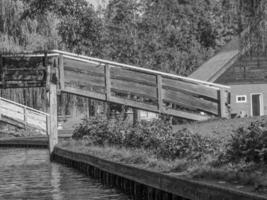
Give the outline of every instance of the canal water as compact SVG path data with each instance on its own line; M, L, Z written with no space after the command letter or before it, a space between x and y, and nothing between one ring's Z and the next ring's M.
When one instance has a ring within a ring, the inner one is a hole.
M76 170L57 163L50 162L49 157L48 150L22 149L16 149L0 148L0 200L28 200L32 199L37 200L101 200L129 200L126 196L111 188L102 185L97 181L88 177Z

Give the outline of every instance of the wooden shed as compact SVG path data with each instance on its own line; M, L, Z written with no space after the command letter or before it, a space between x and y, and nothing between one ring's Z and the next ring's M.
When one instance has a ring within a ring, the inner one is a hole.
M241 38L247 37L250 30L246 29L241 35L234 38L227 44L218 53L203 64L195 71L190 76L191 78L223 84L231 87L231 112L232 116L261 116L267 114L267 54L265 53L258 54L254 49L255 49L251 43L247 43L247 46L240 48L241 44Z

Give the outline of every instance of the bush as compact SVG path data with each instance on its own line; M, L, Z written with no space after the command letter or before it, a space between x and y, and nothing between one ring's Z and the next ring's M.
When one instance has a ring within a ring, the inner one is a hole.
M125 130L128 130L128 125L126 122L118 120L107 120L107 118L98 116L99 117L92 117L88 119L83 119L82 123L77 126L74 131L72 138L77 139L84 139L88 141L88 143L96 145L112 144L121 145L122 143L123 138L125 134Z
M219 142L215 139L201 136L197 134L193 134L186 129L173 133L172 127L169 121L161 120L155 120L150 122L142 121L135 126L130 125L126 122L121 120L108 120L102 117L95 117L85 120L75 129L73 138L86 140L87 144L102 145L106 144L123 146L127 148L143 148L152 152L158 157L170 159L183 158L198 159L207 154L213 154L217 151Z
M193 134L189 131L187 129L183 129L171 135L160 143L159 150L159 155L163 157L169 157L173 159L178 158L185 158L185 157L191 160L198 159L202 158L204 155L211 154L215 154L218 150L219 145L217 144L219 143L217 139L209 137L204 137L198 134Z
M232 135L232 139L230 140L226 154L226 158L230 161L237 162L243 160L246 162L253 162L258 163L263 162L267 163L267 129L262 122L257 121L252 123L251 124L247 129L243 128L238 129L236 134Z

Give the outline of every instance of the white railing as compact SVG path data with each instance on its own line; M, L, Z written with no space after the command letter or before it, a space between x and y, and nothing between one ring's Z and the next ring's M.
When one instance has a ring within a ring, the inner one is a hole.
M48 121L49 115L46 113L21 104L15 102L4 98L0 97L0 120L5 121L21 127L22 126L27 127L27 126L35 128L40 130L40 133L46 135L47 133Z

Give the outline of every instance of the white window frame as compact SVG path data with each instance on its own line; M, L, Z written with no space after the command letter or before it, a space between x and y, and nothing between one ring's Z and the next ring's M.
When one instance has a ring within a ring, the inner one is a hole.
M247 103L247 95L236 95L236 103ZM238 100L240 98L244 98L244 100L240 100L242 101Z

